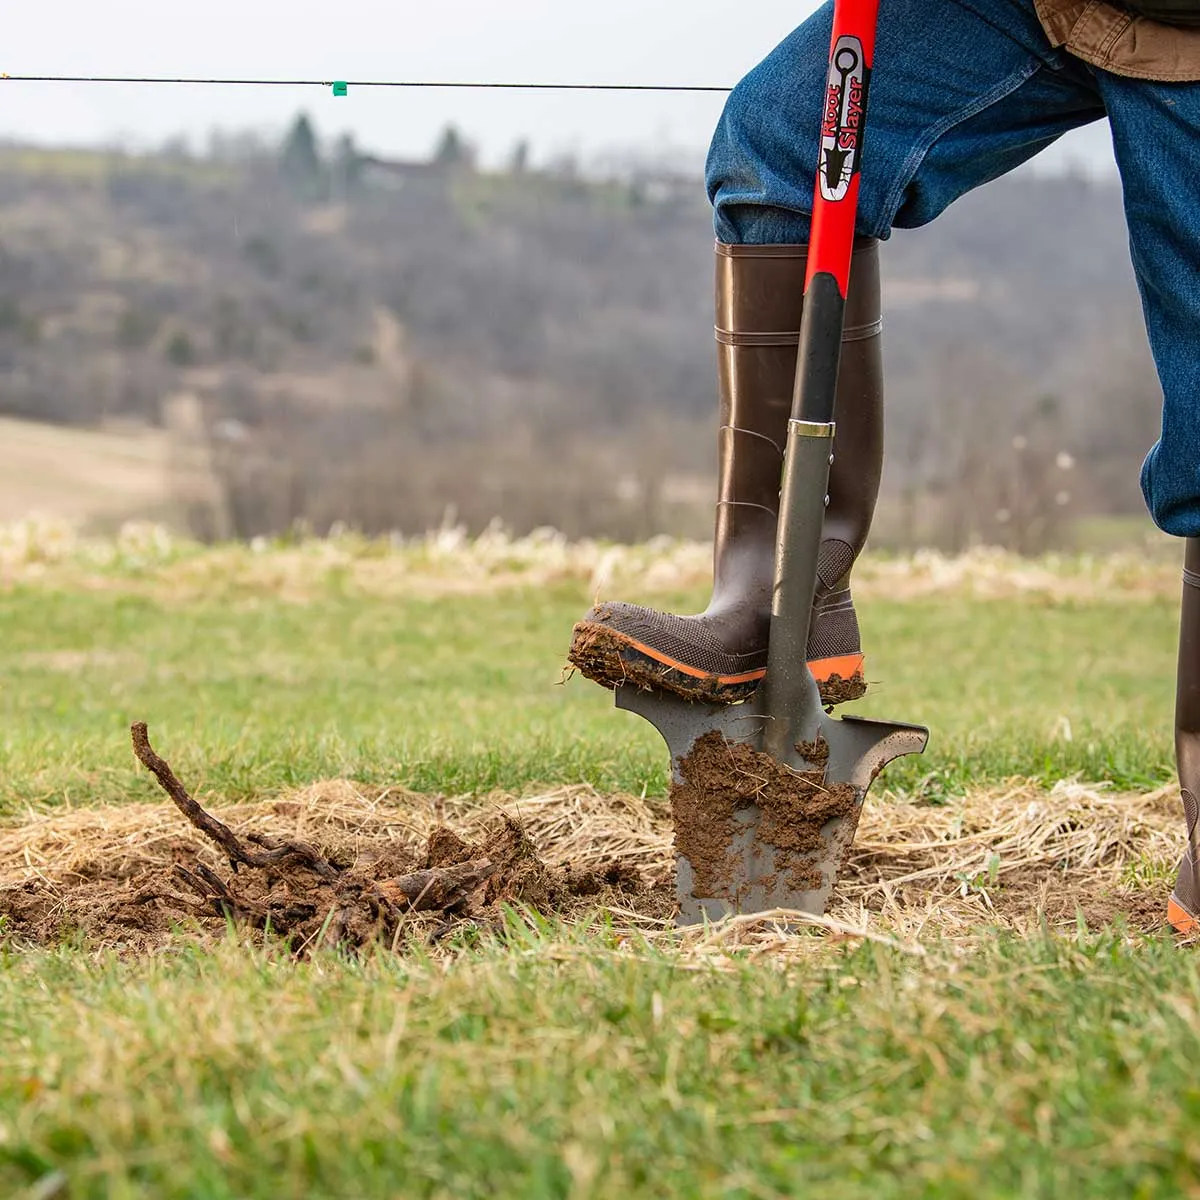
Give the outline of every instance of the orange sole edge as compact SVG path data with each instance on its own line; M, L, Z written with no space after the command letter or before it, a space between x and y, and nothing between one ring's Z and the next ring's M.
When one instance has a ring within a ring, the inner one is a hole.
M1167 912L1168 920L1177 933L1186 936L1190 936L1200 932L1200 920L1190 914L1173 896L1169 899Z
M835 675L843 679L851 679L862 672L864 664L864 654L859 654L809 661L809 669L817 683L827 681ZM611 630L606 631L642 655L691 678L706 680L714 677L708 673L678 661L624 634ZM766 667L741 674L715 677L718 686L731 686L758 681L765 677Z

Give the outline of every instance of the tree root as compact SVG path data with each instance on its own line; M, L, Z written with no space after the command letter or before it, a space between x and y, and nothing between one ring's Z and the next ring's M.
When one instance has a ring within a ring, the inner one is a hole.
M136 722L131 728L134 753L142 764L154 775L162 788L191 823L227 853L232 870L236 873L239 864L262 867L287 863L305 866L327 880L337 878L338 871L311 847L297 842L280 842L257 835L249 835L249 840L267 847L265 853L256 854L246 849L231 829L212 816L191 797L168 763L157 754L150 745L146 722Z
M449 917L464 915L497 869L489 858L479 858L380 880L334 865L309 844L248 833L243 839L194 800L169 766L151 747L145 722L131 726L133 751L188 821L227 856L235 880L226 881L205 864L176 865L173 874L177 883L198 899L187 904L194 911L253 928L299 939L299 952L315 946L354 948L371 941L394 940L410 913L439 912ZM250 888L248 873L239 874L239 866L268 873Z

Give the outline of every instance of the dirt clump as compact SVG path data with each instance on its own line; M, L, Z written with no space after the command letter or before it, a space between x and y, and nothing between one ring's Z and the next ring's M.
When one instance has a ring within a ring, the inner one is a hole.
M174 838L157 840L132 861L89 864L63 879L44 874L0 890L0 935L20 941L55 945L72 938L137 954L166 948L182 929L219 936L232 925L251 934L285 940L298 956L323 946L353 951L376 944L399 949L415 940L442 941L456 932L495 929L503 923L506 907L521 906L545 915L575 917L605 906L663 909L666 889L647 885L639 871L628 863L594 863L585 868L547 865L519 821L502 812L472 841L442 824L431 829L422 847L389 841L374 846L349 836L320 845L231 829L199 806L149 744L144 726L134 726L135 752L209 844Z
M756 782L736 772L733 746L716 730L698 739L689 754L679 760L680 779L672 783L670 795L676 850L692 867L696 894L706 897L719 897L731 894L734 873L733 844L737 830L736 813L754 803Z
M692 678L633 650L629 641L605 626L591 622L582 622L575 627L569 654L569 663L587 678L609 689L628 684L644 690L664 689L691 701L710 702L720 697L722 691L717 675Z
M799 772L744 744L729 741L715 730L699 739L679 764L680 780L672 784L671 799L677 852L691 864L696 897L736 900L740 880L735 845L740 816L756 805L760 811L758 839L774 849L775 876L761 882L778 884L780 872L788 888L797 891L815 890L826 883L820 863L826 856L821 830L834 817L855 818L861 797L851 785L825 785L823 768L829 753L824 743L797 748L815 770Z
M866 681L861 673L856 673L848 679L836 674L829 675L819 682L819 690L822 703L827 706L835 706L855 701L863 697L868 689Z

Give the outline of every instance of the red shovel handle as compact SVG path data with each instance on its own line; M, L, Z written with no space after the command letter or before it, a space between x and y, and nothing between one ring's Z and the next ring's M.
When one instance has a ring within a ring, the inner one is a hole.
M854 242L870 78L874 52L879 0L836 0L829 69L822 111L820 149L811 226L808 267L792 418L814 425L833 422L846 297Z
M838 283L840 295L845 298L854 239L869 85L875 45L879 0L836 0L829 66L822 116L820 152L812 218L807 284L819 273L831 274Z

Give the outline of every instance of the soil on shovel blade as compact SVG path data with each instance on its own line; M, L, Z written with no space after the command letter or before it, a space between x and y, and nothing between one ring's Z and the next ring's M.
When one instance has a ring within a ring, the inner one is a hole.
M605 906L632 907L667 918L673 907L673 887L648 884L630 864L614 862L582 869L546 865L519 822L504 813L474 842L443 826L435 827L419 849L388 843L364 850L361 843L315 845L252 833L237 834L194 801L169 767L150 747L144 724L133 727L134 750L190 823L217 848L182 838L172 839L134 870L77 881L68 891L37 878L0 892L0 912L7 934L41 944L59 944L66 935L136 953L162 948L185 926L220 935L231 924L257 935L284 939L300 956L320 946L354 950L374 944L397 947L416 938L437 941L462 931L499 927L506 906L523 906L542 914L572 917Z
M801 754L820 769L799 773L747 745L729 742L716 730L700 738L679 764L682 780L672 785L671 798L677 852L692 864L696 896L734 900L741 883L733 844L738 827L737 812L756 805L762 810L759 839L774 848L776 869L784 874L783 882L794 891L806 891L821 887L824 881L817 865L823 856L822 827L834 817L852 816L858 807L859 795L850 784L825 785L823 765L829 752L824 744L799 747Z

